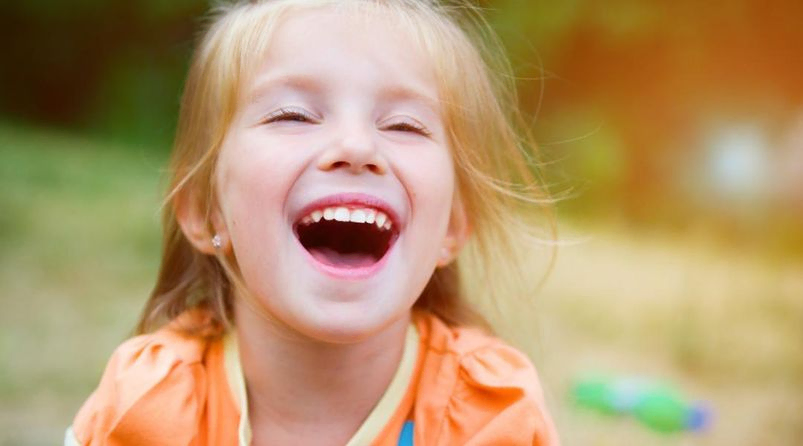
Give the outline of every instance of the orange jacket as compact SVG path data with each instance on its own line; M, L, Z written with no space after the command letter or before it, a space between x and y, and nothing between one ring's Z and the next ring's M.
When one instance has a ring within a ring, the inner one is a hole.
M396 408L388 416L384 426L370 443L376 446L396 445L404 422L411 419L414 424L413 438L416 445L558 445L557 435L546 409L535 369L522 353L476 329L448 327L434 316L418 314L415 319L418 341L414 370ZM77 414L72 427L75 441L83 445L232 445L247 443L239 434L241 409L224 365L225 343L221 340L211 342L184 336L168 327L151 334L136 337L124 343L115 351L97 388Z

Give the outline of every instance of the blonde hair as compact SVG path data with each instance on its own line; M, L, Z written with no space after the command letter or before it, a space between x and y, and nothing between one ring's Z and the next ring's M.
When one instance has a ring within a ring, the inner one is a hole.
M453 264L436 270L414 307L435 314L450 325L488 325L470 305L464 290L471 288L473 301L531 294L532 273L524 270L528 248L544 240L554 239L554 217L534 159L535 146L518 110L514 81L500 44L476 6L460 1L440 2L422 0L259 0L217 8L194 54L184 90L174 148L169 167L170 181L163 218L164 225L162 262L156 284L142 314L136 332L149 332L193 308L202 308L205 321L182 327L196 335L215 336L231 323L234 292L243 287L234 258L206 255L195 249L180 228L176 218L176 204L179 199L210 217L216 205L213 182L217 156L242 97L241 87L247 84L270 42L271 33L287 13L302 8L326 6L389 13L412 32L433 63L437 76L444 121L456 168L456 194L464 207L472 233L469 242ZM208 217L210 237L213 231Z

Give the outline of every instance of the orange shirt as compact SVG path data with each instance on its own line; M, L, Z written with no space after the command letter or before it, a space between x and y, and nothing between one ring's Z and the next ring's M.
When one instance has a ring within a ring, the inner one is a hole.
M413 420L413 439L415 445L558 445L558 438L545 406L535 369L525 355L477 329L448 327L435 316L418 314L415 320L413 349L405 348L405 356L410 358L410 373L397 372L387 392L402 383L397 399L386 394L374 410L388 413L369 415L369 420L381 419L385 424L371 440L353 440L350 444L370 444L376 446L396 446L404 421ZM167 327L152 334L139 336L125 342L115 351L97 388L77 414L72 429L76 441L83 445L227 445L248 444L248 420L240 418L246 407L244 387L235 353L230 353L232 343L221 340L210 342L182 335ZM236 362L234 377L227 356ZM393 407L382 409L391 400Z

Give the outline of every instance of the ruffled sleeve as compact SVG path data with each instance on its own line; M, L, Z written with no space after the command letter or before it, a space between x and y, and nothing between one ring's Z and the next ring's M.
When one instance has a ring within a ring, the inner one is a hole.
M83 445L126 445L137 444L160 445L190 445L195 444L199 421L205 400L206 378L202 362L205 346L202 340L188 337L166 330L152 334L135 337L119 346L113 354L97 388L80 409L73 423L72 429L78 442Z
M421 376L416 413L421 415L427 425L416 439L418 444L437 445L513 445L558 446L559 441L555 428L545 404L543 394L535 368L524 354L500 341L477 330L447 328L437 320L433 325L429 340L432 350Z

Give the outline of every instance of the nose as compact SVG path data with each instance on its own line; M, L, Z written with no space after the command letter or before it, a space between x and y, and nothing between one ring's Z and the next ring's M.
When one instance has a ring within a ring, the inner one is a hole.
M354 174L369 172L380 175L385 174L388 169L387 161L382 154L378 151L374 140L369 129L360 129L355 126L350 129L341 129L338 135L332 138L332 142L321 155L316 166L321 170L328 171L343 169Z

